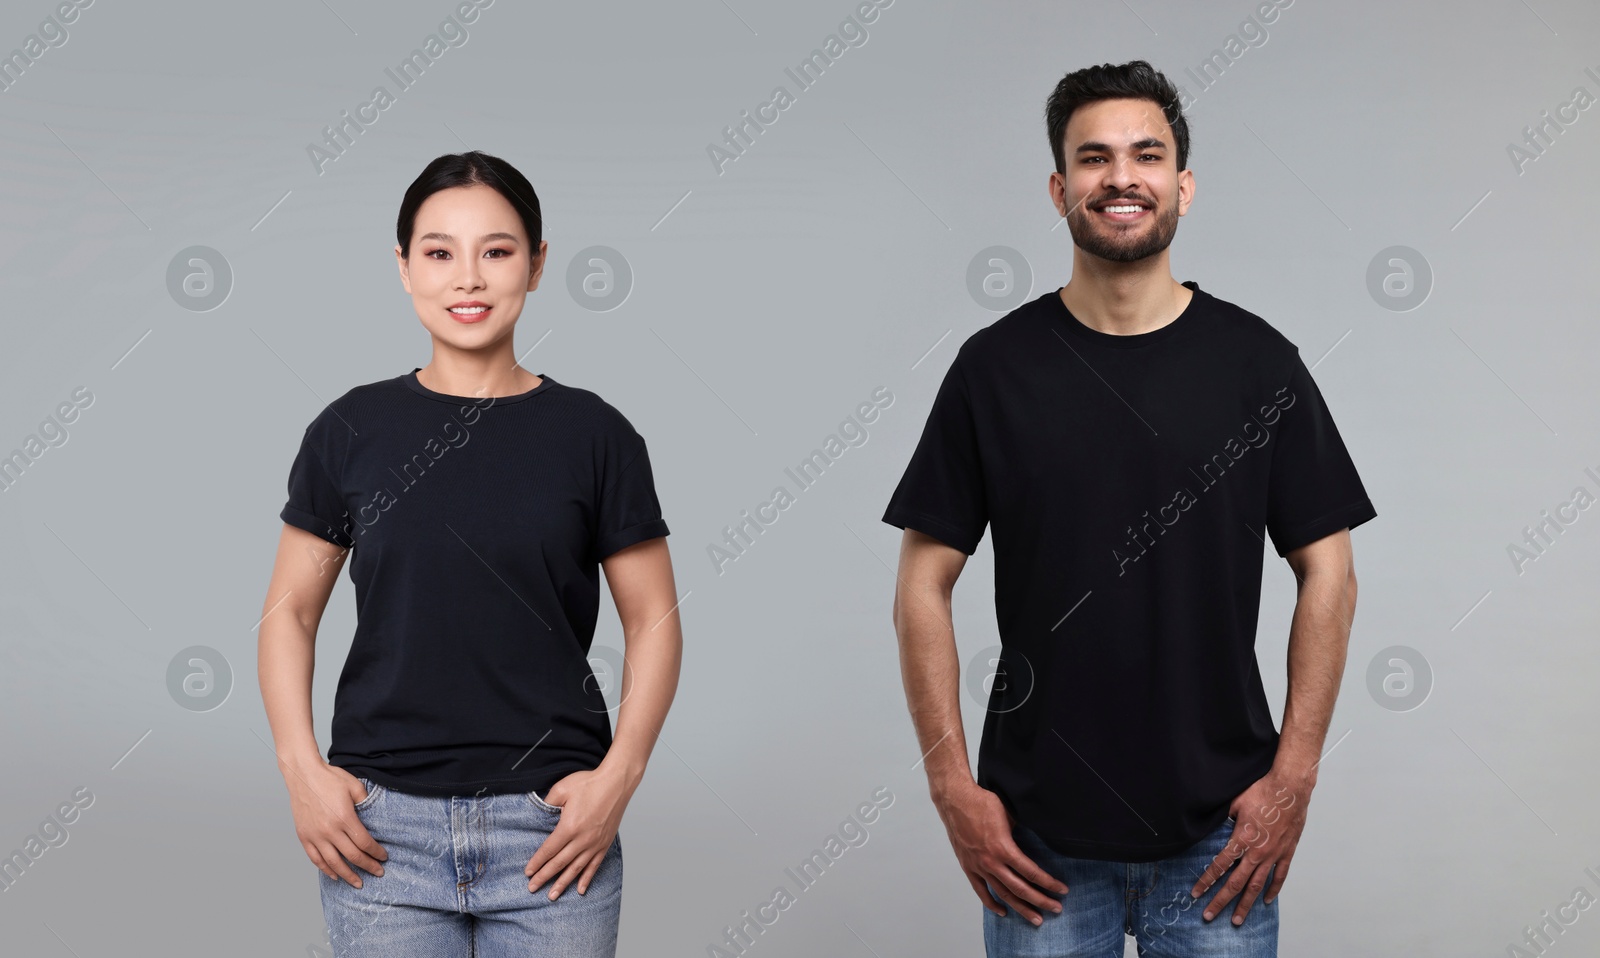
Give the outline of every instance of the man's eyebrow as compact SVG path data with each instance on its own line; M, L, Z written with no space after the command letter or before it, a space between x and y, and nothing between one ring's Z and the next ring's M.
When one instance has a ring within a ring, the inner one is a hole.
M1153 148L1166 149L1168 144L1158 138L1148 137L1129 144L1129 148L1133 150L1144 150ZM1079 154L1087 152L1115 152L1109 144L1097 141L1087 141L1075 149L1074 153Z
M418 241L435 240L446 242L455 242L455 237L449 234L441 232L431 232L418 237ZM502 232L484 234L480 241L484 242L506 240L514 242L518 240L514 234Z

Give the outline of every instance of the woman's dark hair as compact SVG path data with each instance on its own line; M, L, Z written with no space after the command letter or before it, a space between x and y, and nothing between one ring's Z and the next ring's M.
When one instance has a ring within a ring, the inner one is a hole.
M531 243L530 257L537 257L542 237L542 219L538 197L528 180L514 167L503 159L476 150L463 153L442 155L433 160L410 185L403 198L397 221L397 238L402 257L408 259L417 212L426 199L435 193L448 188L476 185L488 186L502 194L518 213Z
M1176 140L1177 171L1186 170L1189 148L1189 128L1181 108L1177 87L1145 60L1134 60L1120 65L1106 64L1084 68L1068 74L1059 82L1046 102L1045 117L1057 172L1065 175L1064 133L1070 117L1077 108L1086 104L1109 99L1146 99L1160 106Z

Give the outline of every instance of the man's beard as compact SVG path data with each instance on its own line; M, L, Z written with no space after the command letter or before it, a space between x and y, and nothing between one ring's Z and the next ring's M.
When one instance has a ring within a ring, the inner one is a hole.
M1085 205L1081 204L1069 212L1067 219L1070 233L1076 245L1087 253L1112 262L1134 262L1155 255L1168 248L1175 235L1178 219L1176 207L1159 208L1152 211L1151 222L1141 222L1132 228L1107 221L1091 222L1099 214Z

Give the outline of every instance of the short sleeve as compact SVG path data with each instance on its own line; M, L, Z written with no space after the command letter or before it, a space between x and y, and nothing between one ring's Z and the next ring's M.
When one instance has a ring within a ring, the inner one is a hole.
M355 544L350 534L353 528L340 488L318 452L321 417L306 429L297 455L291 467L287 484L288 500L279 515L283 522L312 533L342 548L350 548Z
M912 529L934 537L970 556L976 551L988 522L985 487L970 392L965 378L962 356L959 352L940 385L923 431L907 467L881 520L902 529Z
M663 518L654 485L652 469L644 439L626 421L622 421L603 438L600 465L600 492L595 514L594 548L597 559L603 559L628 546L649 539L669 535L669 529Z
M1267 528L1279 556L1348 527L1352 529L1377 515L1325 402L1297 350L1286 387L1279 389L1274 402L1281 412L1270 469L1267 515Z

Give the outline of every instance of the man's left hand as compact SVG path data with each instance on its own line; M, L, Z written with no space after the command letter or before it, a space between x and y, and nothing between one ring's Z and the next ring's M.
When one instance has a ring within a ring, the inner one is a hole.
M1307 807L1315 779L1313 774L1276 767L1235 799L1229 809L1235 823L1231 839L1202 874L1190 893L1198 898L1237 862L1230 877L1207 905L1203 917L1208 921L1216 917L1229 902L1239 897L1231 922L1240 926L1265 886L1265 902L1272 902L1282 888L1306 821ZM1272 877L1270 888L1266 887L1269 871Z

